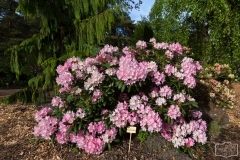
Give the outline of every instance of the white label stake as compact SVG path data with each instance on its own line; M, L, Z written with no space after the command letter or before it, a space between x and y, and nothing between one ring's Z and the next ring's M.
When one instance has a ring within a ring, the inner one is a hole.
M130 152L131 143L131 139L132 133L136 133L136 127L132 126L129 126L127 129L127 133L130 133L129 148L128 152Z

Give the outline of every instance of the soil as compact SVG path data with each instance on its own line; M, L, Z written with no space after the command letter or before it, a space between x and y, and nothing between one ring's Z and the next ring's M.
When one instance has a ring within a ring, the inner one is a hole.
M75 159L86 160L128 160L155 160L159 159L178 160L186 160L191 159L188 155L182 152L179 154L176 153L174 148L165 140L160 136L148 137L146 141L142 143L137 139L135 134L132 135L131 151L128 153L129 145L129 134L125 134L123 138L123 143L113 145L112 150L110 151L105 151L99 155L90 155L81 150L75 151L67 145L54 144L48 141L39 140L38 142L32 143L35 138L32 133L35 125L37 124L34 120L34 114L43 107L49 106L51 103L47 103L38 105L29 105L19 103L5 106L4 104L0 104L0 160L16 160L20 159L27 160L71 160ZM204 106L200 108L204 114L204 119L209 123L208 136L208 141L206 145L206 150L199 151L200 159L207 160L233 159L235 160L240 159L239 152L240 147L236 148L235 146L240 145L240 138L238 134L240 131L240 83L235 83L230 86L236 93L236 99L237 99L235 107L231 110L218 108L202 98L198 99L199 106ZM15 89L0 90L0 99L19 91ZM225 150L220 147L224 145L230 149L232 146L232 150ZM235 154L233 153L238 153L234 156L226 158L225 157Z

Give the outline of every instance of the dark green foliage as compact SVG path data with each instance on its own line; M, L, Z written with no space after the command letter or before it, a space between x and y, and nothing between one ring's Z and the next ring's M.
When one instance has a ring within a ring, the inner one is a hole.
M203 61L210 63L220 62L221 63L229 63L232 65L235 60L239 60L240 46L239 48L240 36L240 27L239 29L240 21L240 1L238 0L225 1L223 0L216 1L212 0L205 1L193 0L182 0L178 1L170 0L156 0L150 14L150 20L152 24L154 31L154 36L159 41L178 42L191 48L194 53L193 57L197 60L201 59Z
M105 42L105 44L109 44L113 46L117 46L121 49L124 46L129 46L131 42L131 37L134 33L134 30L135 26L132 21L127 12L125 12L124 11L123 16L116 17L117 19L117 20L113 26L110 32L108 33L107 34Z
M42 72L29 81L29 85L33 90L37 90L40 88L45 89L49 86L54 86L56 76L55 72L57 66L68 58L74 56L85 58L88 56L96 54L99 49L100 44L104 43L105 39L106 33L110 33L113 25L117 26L115 22L118 22L119 18L118 17L126 12L127 8L131 8L133 1L123 0L82 1L76 0L31 0L33 1L18 0L19 5L17 11L24 15L26 17L34 18L39 17L41 26L40 32L25 40L19 45L10 48L5 52L11 56L11 68L16 74L17 78L26 72L26 66L30 64L35 64L34 67L39 66L42 68ZM134 3L136 9L139 6L140 2L137 4Z
M26 19L21 15L15 12L16 8L17 8L18 4L16 1L12 0L5 0L0 2L0 58L0 76L10 83L14 83L13 82L15 79L15 75L11 72L10 63L11 55L9 54L4 54L5 50L6 50L10 47L12 47L19 44L24 40L28 38L38 31L39 27L39 24L37 20L30 20Z
M137 22L135 27L134 34L132 37L132 45L135 45L138 40L143 40L147 42L149 42L150 38L153 38L153 31L151 25L151 24L147 18L146 17L142 17L142 20Z

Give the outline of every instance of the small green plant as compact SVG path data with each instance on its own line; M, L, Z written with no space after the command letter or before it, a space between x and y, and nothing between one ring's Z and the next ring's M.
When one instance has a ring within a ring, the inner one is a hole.
M138 135L139 136L137 136L141 143L142 143L146 140L148 136L148 132L142 131L140 128Z

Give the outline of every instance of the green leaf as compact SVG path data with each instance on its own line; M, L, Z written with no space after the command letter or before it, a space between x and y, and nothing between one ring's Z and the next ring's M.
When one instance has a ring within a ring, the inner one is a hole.
M105 150L106 146L107 146L106 143L105 143L102 148L102 150Z
M180 148L177 148L175 152L178 154L180 154Z
M119 135L122 136L122 128L119 128Z
M101 121L103 119L101 118L94 118L94 121L97 122Z
M77 133L77 124L75 124L74 127L74 132L73 132L76 137Z
M72 126L68 129L66 137L69 138L69 136L72 130L73 130L73 126Z
M71 124L67 122L63 122L64 125L71 125Z
M131 86L128 86L128 93L132 92L131 91Z
M70 94L69 96L68 94L67 100L68 102L72 102L72 101L74 97L74 96Z
M101 64L104 68L108 68L107 69L111 67L109 63L105 63L107 64Z
M111 143L108 143L108 150L111 151L112 150Z
M167 120L170 125L171 121L171 120L169 116L167 116Z
M123 83L121 80L118 86L119 91L122 87Z
M104 121L106 128L107 131L109 129L109 125L107 121L106 120Z
M126 86L127 85L123 84L121 90L122 94L124 91Z
M82 128L82 122L79 122L78 129L79 130L83 129Z

